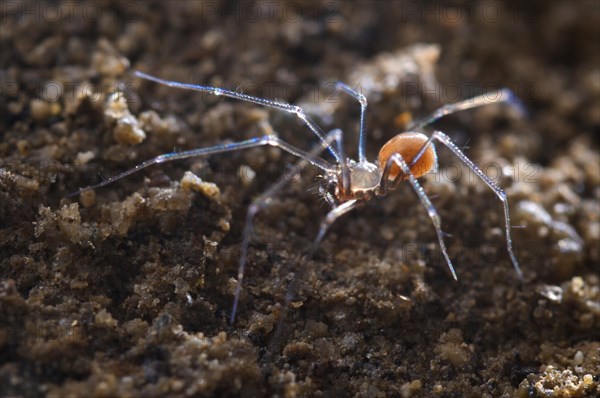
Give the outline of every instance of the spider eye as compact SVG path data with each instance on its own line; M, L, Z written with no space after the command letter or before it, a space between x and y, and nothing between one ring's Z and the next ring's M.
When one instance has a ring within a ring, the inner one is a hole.
M395 136L383 145L379 153L378 160L383 170L391 156L397 153L410 165L421 150L428 141L428 137L421 133L415 132L405 132ZM411 168L411 171L416 178L420 177L437 168L437 157L434 146L430 143L427 148ZM394 163L391 168L388 179L392 180L402 173L400 166Z

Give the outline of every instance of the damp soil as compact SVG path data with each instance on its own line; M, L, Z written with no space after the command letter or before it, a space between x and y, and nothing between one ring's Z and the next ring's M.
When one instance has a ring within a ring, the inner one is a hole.
M600 3L582 0L541 2L342 2L332 1L226 2L196 1L63 3L62 8L35 1L2 3L0 32L2 92L0 130L0 397L178 397L182 396L377 397L593 397L600 393L600 177L598 134L600 126ZM292 115L201 93L161 86L132 76L135 69L177 81L207 84L298 104L326 131L343 128L347 154L356 157L359 105L349 97L334 93L337 79L359 89L369 100L367 154L371 160L388 139L439 106L504 87L514 90L522 104L491 105L449 116L430 128L444 130L507 194L512 220L512 238L524 276L520 282L507 255L501 201L439 144L439 171L421 180L440 216L448 249L459 278L450 277L429 217L408 185L345 216L333 226L315 256L305 256L329 207L318 194L319 171L306 167L272 198L255 220L236 320L229 324L247 207L294 164L294 158L278 149L265 147L156 165L107 186L67 198L68 193L99 182L160 154L227 143L271 133L308 151L316 138Z

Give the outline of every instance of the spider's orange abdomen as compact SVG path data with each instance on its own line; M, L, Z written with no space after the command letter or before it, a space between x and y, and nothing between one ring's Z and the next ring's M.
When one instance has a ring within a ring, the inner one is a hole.
M406 132L397 135L384 144L379 153L378 160L382 169L384 169L390 157L397 152L409 165L427 141L428 137L421 133L415 132ZM411 171L415 177L419 177L436 168L437 164L437 158L435 149L431 143L418 161L411 167ZM393 164L389 176L390 180L394 179L398 174L401 174L401 169L399 165Z

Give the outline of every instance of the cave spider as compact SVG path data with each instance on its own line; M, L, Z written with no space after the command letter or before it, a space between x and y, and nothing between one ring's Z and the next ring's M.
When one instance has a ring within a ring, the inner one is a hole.
M319 231L310 249L313 253L330 227L338 218L371 199L384 196L397 187L400 182L408 181L424 206L434 226L442 253L453 278L458 279L444 243L440 219L436 210L417 179L429 172L437 170L437 157L433 141L437 141L446 146L495 193L503 204L505 223L505 230L508 253L518 277L522 280L522 274L512 246L510 218L506 194L463 153L445 133L436 130L428 137L419 131L442 117L455 112L495 103L517 103L516 97L510 90L505 88L456 103L443 106L424 118L411 124L406 131L396 135L383 145L375 162L368 161L365 154L366 138L366 120L367 98L342 82L337 82L337 88L345 92L359 102L361 108L358 149L358 162L346 156L343 149L343 133L337 128L326 134L305 112L301 107L282 102L265 99L215 87L183 83L161 79L136 70L134 76L166 86L199 91L249 102L296 115L321 142L307 152L287 143L273 134L237 142L160 155L95 185L81 189L71 195L105 186L151 165L174 160L234 151L268 145L280 148L300 158L296 166L282 176L265 192L253 200L248 210L242 240L236 286L230 321L234 323L246 266L249 242L253 229L253 221L258 211L268 206L273 196L308 164L318 167L323 173L319 193L333 207L321 222ZM318 156L326 150L336 159L334 164Z

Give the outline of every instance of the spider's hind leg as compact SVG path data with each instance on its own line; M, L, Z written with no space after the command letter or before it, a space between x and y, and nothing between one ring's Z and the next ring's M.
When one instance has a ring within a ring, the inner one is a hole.
M512 264L519 279L523 280L523 275L514 252L510 230L511 227L508 200L505 192L499 187L473 162L461 151L447 135L440 131L435 131L432 135L428 143L435 139L443 144L448 148L468 167L491 189L493 190L503 204L505 223L505 228L507 247Z
M499 90L494 91L483 94L458 102L445 105L439 108L429 115L421 119L414 122L408 126L408 130L419 130L435 122L445 116L461 111L475 108L486 105L497 104L508 104L513 106L521 114L525 114L525 109L522 104L520 99L508 88L504 88Z

